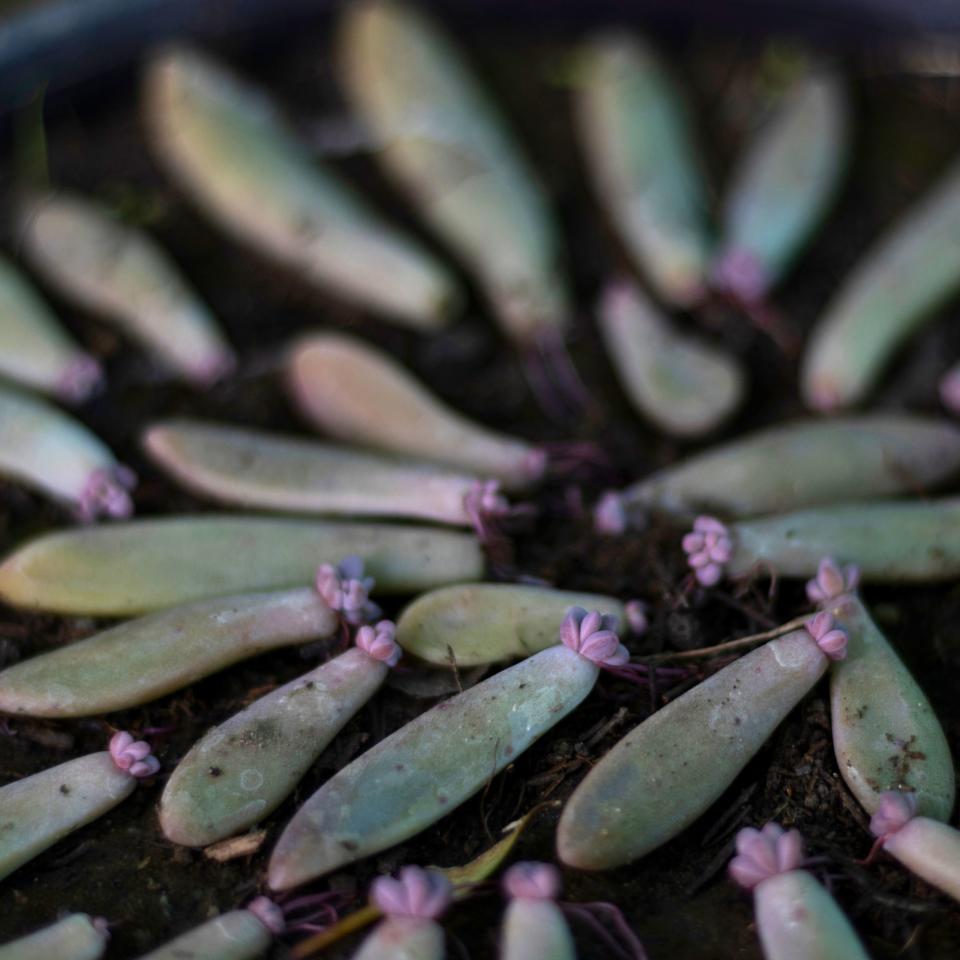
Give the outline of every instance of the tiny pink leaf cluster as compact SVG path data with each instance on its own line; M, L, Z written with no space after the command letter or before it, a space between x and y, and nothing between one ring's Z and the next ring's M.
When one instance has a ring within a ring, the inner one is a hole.
M649 628L649 605L644 601L637 599L629 600L625 605L626 619L631 632L635 636L641 636L646 633Z
M435 920L447 909L452 897L452 886L445 876L435 871L428 871L415 866L408 866L401 869L398 878L384 876L376 878L371 887L371 899L376 907L389 917L407 917L421 919Z
M562 643L575 652L601 666L622 666L629 661L629 652L621 645L616 631L616 618L611 615L603 615L597 611L589 612L580 607L573 607L566 614L561 624L560 635Z
M492 517L503 516L509 512L509 503L500 491L500 481L492 480L476 480L464 497L464 505L471 517Z
M614 491L608 491L599 500L594 511L594 523L598 532L614 536L622 534L626 528L626 512L621 495Z
M402 650L395 640L396 630L395 624L388 620L382 620L374 626L364 625L357 630L355 644L372 658L383 662L392 667L400 660Z
M104 383L103 371L99 363L91 357L85 354L79 354L65 366L59 380L58 391L61 398L69 403L78 403L82 402L102 388Z
M763 265L757 256L747 250L739 249L731 249L716 265L713 272L713 282L720 290L728 292L738 300L748 303L753 303L762 299L769 285L770 279Z
M737 854L728 867L732 878L746 889L751 890L764 880L776 875L797 869L803 860L802 838L797 830L786 831L777 824L770 822L761 829L745 828L738 832L735 842Z
M832 615L826 611L822 611L806 622L805 627L811 637L830 660L844 660L847 654L848 636L842 628L836 626Z
M79 497L77 508L77 517L84 522L91 522L102 514L114 518L125 519L133 514L133 504L129 493L136 485L137 479L135 474L128 468L121 465L115 465L109 468L98 468L91 473Z
M156 774L160 768L160 763L151 753L151 746L145 741L136 741L130 733L125 731L118 731L111 739L108 747L110 755L115 765L121 770L136 778L145 778Z
M489 540L491 535L491 520L507 517L511 514L510 504L500 491L500 483L496 480L477 480L464 496L464 508L476 533L482 542Z
M832 558L826 557L820 561L816 577L808 581L806 585L806 592L810 601L819 604L828 603L854 591L859 583L859 569L854 565L849 565L841 569L837 563Z
M515 898L537 900L555 900L560 893L562 885L560 871L551 864L539 862L518 862L507 870L503 878L503 887L508 896Z
M374 578L364 576L364 561L359 556L349 556L336 566L328 563L323 564L318 568L315 585L318 593L331 609L339 612L347 623L357 625L374 620L380 613L379 607L369 600L369 595L374 587Z
M729 528L719 520L711 516L701 515L695 519L692 532L685 535L682 541L682 546L687 556L688 563L693 570L697 581L704 586L714 586L722 577L724 565L729 562L732 555L732 540Z
M251 913L275 936L280 936L285 932L286 926L283 911L274 901L264 896L258 896L247 905L247 910Z
M940 379L938 390L943 405L953 414L960 414L960 369L954 367Z
M916 815L918 805L916 794L897 791L887 791L882 794L877 808L870 821L871 832L877 837L882 840L897 832Z

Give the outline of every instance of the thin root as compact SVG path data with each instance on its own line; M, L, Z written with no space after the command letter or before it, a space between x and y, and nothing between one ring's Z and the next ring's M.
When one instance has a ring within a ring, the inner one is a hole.
M646 662L659 662L669 660L677 660L700 659L724 654L734 650L744 649L765 641L771 640L804 626L811 615L804 614L770 630L729 641L717 645L686 651L671 651L646 657Z

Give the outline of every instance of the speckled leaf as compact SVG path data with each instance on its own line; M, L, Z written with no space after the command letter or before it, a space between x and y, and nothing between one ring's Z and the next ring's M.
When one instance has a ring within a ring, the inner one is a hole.
M806 630L797 630L756 649L664 706L622 739L591 770L572 795L563 811L558 830L558 853L564 864L585 869L607 869L631 862L671 839L698 818L723 792L791 710L825 672L828 661Z
M165 835L174 842L191 846L204 846L248 828L270 813L283 801L342 727L379 688L389 668L358 648L354 648L263 697L212 730L193 746L169 778L160 802L160 822Z
M319 563L340 561L344 556L359 555L382 593L414 592L454 582L476 579L484 574L484 558L474 536L420 526L325 522L221 514L170 517L46 535L13 552L0 566L0 598L11 605L72 614L124 616L212 597L249 591L296 587L312 582Z
M915 792L920 814L947 821L954 806L955 780L952 756L944 732L927 698L872 619L858 597L845 596L825 606L849 635L847 658L833 666L830 685L833 738L838 767L852 793L870 814L876 810L881 792L905 787Z
M599 671L594 664L563 646L556 646L531 657L428 711L374 746L333 777L305 803L279 839L269 865L269 883L275 889L288 889L412 837L456 808L588 696Z
M73 831L106 813L129 795L136 787L136 780L116 766L109 752L100 752L75 759L6 785L0 789L0 880Z
M528 656L557 643L557 625L571 607L577 606L616 616L621 629L627 620L622 601L602 595L510 584L466 583L434 590L419 597L403 610L397 621L397 640L405 650L424 660L441 665L449 665L451 653L457 665L463 667Z
M23 661L0 672L0 709L8 713L50 717L90 716L142 704L186 686L236 662L269 650L332 635L339 625L338 615L310 587L298 590L264 594L252 594L202 601L128 621L91 637Z

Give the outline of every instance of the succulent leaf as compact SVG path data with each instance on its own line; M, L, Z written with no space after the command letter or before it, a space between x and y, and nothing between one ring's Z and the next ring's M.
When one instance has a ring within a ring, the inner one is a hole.
M360 556L382 593L412 593L450 583L479 579L484 573L484 557L474 536L424 526L306 521L296 519L217 514L168 517L45 535L23 546L0 563L0 598L12 605L64 613L115 616L131 615L218 596L302 586L313 582L319 562L351 555Z
M431 709L380 742L336 774L307 801L281 835L269 864L270 887L285 890L389 847L425 829L472 795L585 698L595 683L599 668L560 644L535 655Z

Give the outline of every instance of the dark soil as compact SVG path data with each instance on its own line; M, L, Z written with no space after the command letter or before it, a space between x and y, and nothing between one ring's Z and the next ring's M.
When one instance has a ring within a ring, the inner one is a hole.
M600 590L651 602L653 627L633 653L704 646L759 630L803 612L801 585L787 582L771 597L762 583L738 595L726 589L687 594L677 529L665 521L627 539L598 538L577 503L684 454L685 446L651 431L632 413L614 381L588 316L600 283L624 261L588 194L569 120L567 43L480 36L472 49L543 174L562 224L580 315L570 341L573 357L596 402L593 411L563 425L552 424L530 401L519 364L478 301L451 330L428 338L407 333L315 293L226 239L194 212L150 162L136 110L136 78L123 76L110 93L61 100L50 119L49 150L54 182L97 196L156 232L213 307L243 358L238 376L202 395L166 379L108 328L53 297L65 322L106 362L111 388L78 412L139 473L137 510L140 517L210 509L158 474L137 450L140 431L155 419L181 414L304 433L285 400L278 376L283 346L294 333L313 327L346 328L385 346L458 408L486 423L530 438L596 440L610 458L610 466L590 477L551 481L540 497L541 517L515 538L515 572L563 587ZM843 786L832 754L825 687L820 686L791 716L710 812L683 835L633 866L601 877L566 872L566 896L573 901L609 901L619 906L653 958L757 958L750 900L724 877L734 832L773 819L802 829L817 865L876 958L951 958L960 955L960 909L884 857L868 868L857 863L871 847L865 816ZM265 823L269 835L257 854L219 864L165 841L155 820L163 773L106 817L77 832L0 883L0 943L45 923L67 908L105 916L114 924L110 957L134 957L262 890L266 858L279 831L305 797L348 760L432 703L388 688L341 733L287 803ZM859 136L842 199L776 298L789 324L804 332L868 241L937 175L956 148L960 81L906 76L890 59L858 54L844 63L855 90ZM478 795L425 834L328 880L357 905L373 876L406 863L453 865L468 861L493 842L502 828L545 797L562 801L605 749L671 694L607 678L583 705ZM0 784L101 748L111 729L158 730L151 738L167 772L202 733L259 694L307 670L313 661L293 650L257 658L144 708L87 720L56 722L11 719L0 728ZM693 37L675 46L676 65L694 100L713 181L721 184L734 150L757 117L764 97L790 67L789 49L747 50ZM911 590L868 588L864 596L931 698L953 745L960 743L959 590L946 586ZM277 92L302 130L315 132L343 119L320 30L256 56L234 55L236 64ZM795 362L734 312L715 308L704 317L716 337L750 363L753 394L724 436L799 414ZM936 412L935 380L960 349L960 326L954 305L913 342L876 396L876 406ZM0 663L8 663L88 634L100 624L0 610ZM30 535L68 525L68 514L11 484L0 485L0 547L7 551ZM451 956L494 957L501 902L492 890L450 912ZM399 219L410 218L365 157L333 161ZM550 859L557 811L543 813L518 844L520 857ZM589 928L576 927L582 957L611 956ZM348 956L354 942L328 955Z

